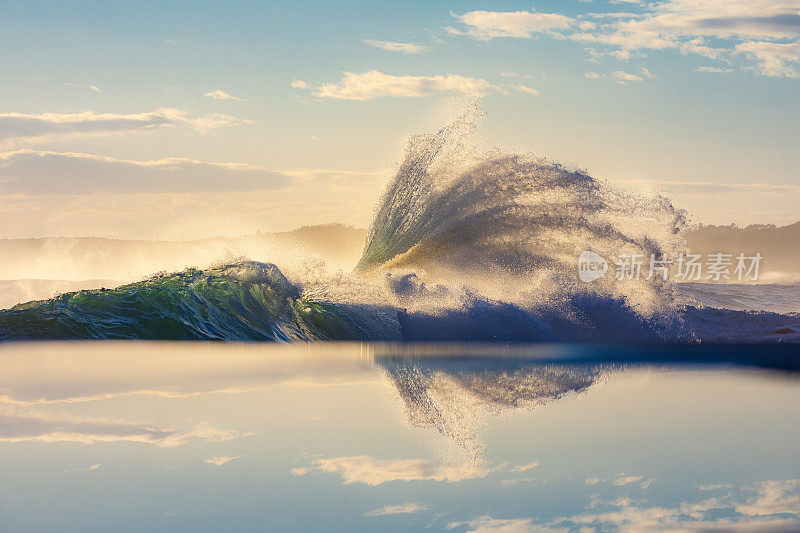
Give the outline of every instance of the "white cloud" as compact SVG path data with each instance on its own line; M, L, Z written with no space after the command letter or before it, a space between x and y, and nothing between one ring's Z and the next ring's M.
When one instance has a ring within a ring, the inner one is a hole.
M430 507L426 505L417 503L407 503L403 504L386 506L368 512L363 515L365 517L372 517L389 516L401 514L414 514L423 511L430 510Z
M595 19L631 19L640 18L644 15L627 12L616 12L594 13L589 12L582 16Z
M531 87L527 86L523 84L516 84L509 87L517 92L521 92L532 95L540 95L539 91Z
M726 489L732 489L733 485L726 483L721 483L717 484L709 484L699 485L697 488L702 491L706 491Z
M499 12L486 11L472 11L460 15L452 14L463 24L469 28L464 31L453 28L447 28L451 34L462 35L468 35L481 40L488 40L501 37L530 38L539 33L550 33L556 30L564 30L570 28L574 22L571 18L560 14L548 13L540 13L533 11Z
M204 96L219 100L227 100L244 101L243 99L232 95L222 90L215 90L204 94Z
M614 51L608 52L608 55L617 59L621 61L626 61L631 58L633 54L628 50L616 50Z
M501 484L505 486L511 486L516 485L522 483L529 483L534 481L536 479L529 477L525 478L516 478L501 480Z
M755 497L743 504L736 506L736 511L749 516L758 516L780 514L792 514L800 517L800 495L798 491L800 487L800 479L782 481L770 481L759 483L752 489L757 493Z
M64 87L83 88L90 90L90 91L98 93L101 92L98 86L90 84L78 84L67 82L63 84Z
M644 13L588 13L576 19L557 13L539 13L535 11L472 11L462 14L453 14L466 28L446 28L450 34L467 35L484 40L505 37L528 39L544 34L559 39L564 38L611 48L608 52L588 49L594 62L604 55L626 62L639 50L659 50L674 49L685 55L691 54L729 62L737 55L755 60L755 67L743 66L763 75L777 77L800 77L800 0L722 0L715 2L700 0L671 0L647 3L639 0L616 0L611 3L624 3L642 6ZM718 46L709 46L708 41L714 39Z
M512 71L504 71L500 73L501 77L512 78L524 78L528 79L533 78L533 76L528 74L522 74Z
M317 97L326 98L364 101L383 96L404 97L423 97L443 92L457 92L478 95L485 95L492 87L486 80L479 78L473 78L452 74L428 76L395 76L375 70L361 73L344 72L342 80L336 83L327 83L316 88L313 93Z
M614 47L624 52L643 49L676 49L685 54L693 54L714 59L727 59L738 54L756 60L754 71L767 76L782 77L797 77L800 63L800 0L723 0L715 2L700 0L669 0L664 2L645 4L647 11L641 15L617 14L614 18L603 16L609 20L595 29L567 35L570 39ZM706 45L706 39L715 39L722 42L720 48Z
M631 82L642 81L643 79L641 76L623 71L615 71L613 74L618 83L623 84L623 85Z
M800 77L800 40L790 43L779 43L750 41L736 45L737 51L757 60L756 71L765 76L796 78Z
M533 519L529 518L517 519L499 519L484 515L462 522L452 522L447 525L446 529L451 530L466 526L468 533L534 533L541 532L544 528L540 525L535 525Z
M274 189L290 182L288 174L249 164L208 162L182 158L172 158L145 161L127 160L82 153L67 153L24 149L0 153L0 194L77 194L104 191L123 193L209 191L254 190Z
M711 66L701 66L696 69L698 72L719 73L732 73L734 69L730 68L723 68Z
M623 50L631 51L645 48L660 50L677 47L677 43L671 40L663 38L655 34L650 34L643 32L627 32L618 31L609 33L595 32L587 32L571 34L566 37L579 42L594 43L613 47L617 47ZM612 26L622 25L622 22L615 21ZM603 26L606 29L610 26Z
M208 463L215 466L221 466L229 462L239 458L243 457L243 455L238 455L236 456L222 456L205 459L204 458L204 462Z
M724 39L736 38L751 39L759 38L770 39L783 39L796 37L800 31L800 0L725 0L714 2L699 0L671 0L655 6L652 14L644 19L643 25L655 31L677 35L695 35L717 37Z
M98 463L84 467L66 468L65 467L64 472L70 472L89 471L93 471L98 469L101 465Z
M423 76L404 75L396 76L374 70L362 73L343 72L343 79L336 83L327 83L313 87L301 80L292 81L292 87L312 90L315 97L337 99L364 101L380 97L409 97L416 98L429 96L438 93L455 92L475 96L484 96L492 91L506 95L512 92L520 92L532 95L539 95L539 90L524 84L494 85L482 78L467 77L454 74ZM532 76L507 71L500 74L505 78L531 78Z
M537 461L523 465L519 465L508 470L508 472L520 473L528 471L538 467L540 463Z
M643 490L648 488L656 481L653 479L645 479L644 476L632 475L628 475L621 473L613 478L592 478L586 479L586 485L610 484L620 487L633 484L638 484Z
M706 45L705 40L701 37L696 37L680 44L680 52L685 55L694 54L713 59L725 59L732 55L732 50L721 48L713 48Z
M642 17L621 20L609 28L622 46L652 48L676 47L683 37L714 37L722 39L783 39L796 37L800 28L800 0L791 0L775 2L770 0L726 0L715 2L707 2L700 0L672 0L651 5L648 12Z
M186 127L203 134L218 128L250 123L251 121L227 115L211 114L194 117L184 111L166 108L150 112L129 114L83 112L66 114L56 113L27 114L23 113L0 113L0 145L12 146L47 140L64 140L83 137L100 137L154 131L176 127Z
M653 73L649 71L649 69L642 67L639 72L643 77L651 79L655 79L656 77Z
M606 75L595 72L588 72L584 74L587 79L599 79L606 78Z
M409 43L389 41L384 41L371 39L367 39L362 42L373 47L380 48L387 51L398 52L409 54L419 54L428 50L427 46L420 45L413 43Z
M622 50L603 51L599 51L595 48L590 47L586 49L590 56L590 61L597 64L601 58L607 56L612 57L620 61L627 61L634 55L631 51L622 49Z
M612 481L613 484L617 486L622 486L642 481L644 479L643 476L627 476L621 473L617 478Z
M614 3L625 3L643 6L644 13L587 13L583 18L594 18L597 23L574 19L558 13L472 11L455 17L466 26L466 31L448 27L449 33L467 35L486 40L499 37L531 38L541 34L616 48L609 53L622 60L628 59L633 51L645 49L661 50L674 48L684 54L694 54L715 59L724 59L739 53L757 60L756 72L770 76L797 77L798 54L796 49L800 35L800 0L720 0L713 2L702 0L671 0L647 3L637 0L614 0ZM705 39L723 40L722 47L709 47Z

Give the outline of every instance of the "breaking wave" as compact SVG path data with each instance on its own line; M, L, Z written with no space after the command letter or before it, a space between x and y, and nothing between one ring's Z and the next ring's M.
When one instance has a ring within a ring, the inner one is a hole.
M577 257L586 249L605 257L623 254L675 254L682 249L686 215L663 196L644 197L622 193L583 171L568 168L532 154L482 147L475 134L482 111L476 106L435 134L411 136L402 158L377 205L361 259L352 273L288 280L276 265L242 260L210 268L159 276L111 290L81 291L0 311L0 339L99 339L338 340L580 342L800 341L800 317L796 314L706 309L677 303L675 286L658 276L616 283L612 275L587 284L577 279Z
M664 196L642 197L619 192L581 170L572 170L532 154L481 148L474 137L481 111L476 106L447 127L431 135L411 137L401 164L378 204L357 271L410 271L440 280L455 279L479 290L482 295L527 304L553 301L590 289L592 293L613 297L621 297L644 314L666 313L673 299L668 285L659 278L617 285L603 279L589 287L577 279L576 260L583 250L591 250L602 256L623 253L657 254L677 252L683 241L682 232L686 223L685 212L675 208Z
M201 271L190 269L180 273L160 276L114 289L86 290L62 295L48 300L31 302L0 312L0 340L48 339L152 339L175 340L269 340L282 341L305 340L364 339L376 334L360 327L335 310L335 306L303 300L298 287L288 281L275 265L246 261L242 261Z

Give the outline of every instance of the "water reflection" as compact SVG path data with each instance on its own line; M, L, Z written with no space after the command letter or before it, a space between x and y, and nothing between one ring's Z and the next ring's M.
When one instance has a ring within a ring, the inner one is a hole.
M419 358L412 360L388 357L377 360L386 370L402 399L411 427L432 428L449 438L463 450L468 460L478 462L486 447L479 436L488 416L498 417L510 414L518 410L530 410L556 400L569 393L579 394L586 391L601 374L599 367L541 365L534 362L516 359L456 359Z
M0 468L5 475L0 507L4 530L254 530L397 531L425 529L457 531L624 530L799 530L800 519L800 388L794 375L716 366L665 367L654 364L652 352L624 358L610 351L587 354L568 347L439 347L343 344L290 346L130 343L0 345ZM748 364L753 361L738 354L727 363Z
M67 416L56 416L41 412L17 412L12 409L4 409L0 414L0 442L15 443L35 441L49 443L75 443L86 444L124 442L144 443L164 447L174 447L183 445L195 438L209 442L221 442L247 435L237 431L212 427L204 423L183 429L116 421L111 419L96 419L74 418Z

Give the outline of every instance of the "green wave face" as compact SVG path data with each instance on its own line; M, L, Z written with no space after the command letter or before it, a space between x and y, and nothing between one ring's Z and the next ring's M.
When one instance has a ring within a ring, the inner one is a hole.
M155 277L113 289L88 290L64 294L48 300L28 302L0 312L0 340L67 339L146 339L169 340L360 340L365 334L331 304L303 300L298 289L287 280L275 265L248 261L242 261L205 270L190 269L183 272Z

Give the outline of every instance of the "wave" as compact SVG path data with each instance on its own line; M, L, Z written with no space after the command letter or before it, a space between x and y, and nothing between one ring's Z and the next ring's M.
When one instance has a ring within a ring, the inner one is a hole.
M659 277L622 284L600 279L589 288L577 278L576 260L587 249L605 257L622 253L649 255L674 254L682 246L687 215L662 196L644 197L622 193L581 170L572 170L533 154L483 148L475 134L482 113L476 105L448 126L431 135L418 135L409 139L402 161L378 203L360 262L356 268L362 275L377 271L411 271L438 279L456 280L475 288L485 296L521 303L546 302L589 289L594 294L624 298L641 312L650 315L668 312L673 300L670 287Z
M180 273L160 276L114 289L87 290L64 294L48 300L29 302L0 312L0 340L94 339L213 340L238 341L305 341L328 340L396 341L569 342L616 343L800 341L800 315L718 309L684 306L671 322L645 319L622 299L612 299L579 292L570 299L550 306L524 307L517 304L491 300L468 291L461 295L459 304L436 309L411 309L392 303L337 302L320 296L319 292L304 290L287 280L275 265L246 260L202 270L190 269ZM387 283L383 296L389 301L407 297L406 293Z
M246 340L271 340L280 341L346 339L368 339L372 333L358 326L336 311L334 305L303 300L297 287L288 281L275 265L248 261L242 261L201 271L192 269L179 273L155 277L114 289L85 290L61 295L52 299L21 304L0 313L0 340L67 339Z
M292 282L274 264L240 260L203 270L192 269L106 290L78 291L0 311L0 340L43 339L201 339L258 341L333 340L560 342L725 342L800 341L800 319L797 314L705 309L680 303L674 285L658 276L616 284L611 276L587 284L577 279L576 258L587 249L607 258L621 253L674 254L682 248L686 214L661 196L643 197L621 193L583 171L572 170L532 154L484 148L474 135L482 111L475 105L453 123L433 134L410 137L402 158L377 205L360 261L352 273L324 276L316 272L303 277L304 269L291 264Z

